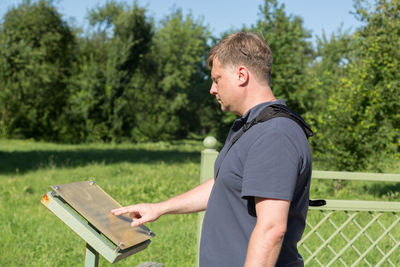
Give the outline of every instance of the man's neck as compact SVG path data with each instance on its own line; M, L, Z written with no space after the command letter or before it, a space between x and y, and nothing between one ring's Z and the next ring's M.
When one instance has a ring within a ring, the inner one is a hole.
M240 116L242 116L245 114L252 108L259 104L267 102L272 102L277 100L269 87L267 88L262 90L258 90L254 93L250 95L249 96L244 102L243 108L241 113Z

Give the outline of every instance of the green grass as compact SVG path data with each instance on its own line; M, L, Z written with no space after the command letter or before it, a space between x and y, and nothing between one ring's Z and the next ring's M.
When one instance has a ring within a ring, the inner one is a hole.
M140 202L151 202L160 201L185 191L197 185L199 181L200 152L203 148L201 142L191 141L147 143L143 144L106 144L64 145L40 142L15 140L0 140L0 266L82 266L84 261L85 243L39 202L41 197L50 190L50 185L54 185L87 180L94 180L109 194L123 205L127 205ZM190 215L167 215L154 222L147 225L156 235L147 249L112 265L113 266L135 266L146 261L162 262L167 266L193 266L196 260L197 240L197 214ZM311 198L354 199L400 201L400 185L391 183L378 183L345 181L340 185L333 181L313 180L312 185ZM399 164L395 161L388 161L386 172L400 172ZM111 266L104 258L100 257L100 266ZM323 234L329 236L331 229L327 229ZM343 241L337 241L337 247L343 246ZM330 251L325 251L327 260L331 255ZM310 221L319 219L310 216ZM383 219L383 224L390 220ZM349 234L354 231L350 227ZM398 237L400 232L395 232Z
M130 144L112 145L101 144L89 145L59 145L39 142L7 140L0 140L0 262L0 266L82 266L84 261L85 243L39 202L41 197L50 190L48 186L92 179L114 198L123 205L144 202L159 201L187 190L198 184L199 179L200 151L202 147L200 142L185 142L144 144L134 145ZM156 235L147 249L117 263L112 266L134 266L146 261L162 262L169 266L192 266L196 260L197 228L197 215L168 215L155 222L147 225ZM104 258L100 257L100 266L111 266Z

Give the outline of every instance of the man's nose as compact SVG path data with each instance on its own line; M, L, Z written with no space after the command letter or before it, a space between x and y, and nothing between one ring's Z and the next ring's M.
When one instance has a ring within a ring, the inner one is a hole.
M215 95L217 94L217 90L214 82L213 82L210 89L210 94Z

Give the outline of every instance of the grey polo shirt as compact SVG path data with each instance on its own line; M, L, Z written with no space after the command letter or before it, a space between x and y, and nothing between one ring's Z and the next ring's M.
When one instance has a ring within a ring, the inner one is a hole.
M215 163L215 175L219 169L208 203L203 223L200 251L200 267L225 267L243 266L246 256L249 239L257 220L255 210L254 197L281 199L291 201L288 218L287 229L278 261L277 266L303 266L303 261L297 250L297 244L304 230L309 198L309 191L312 163L311 153L307 139L301 127L291 119L279 117L253 126L227 151L231 140L239 131L243 124L255 118L263 108L271 104L286 104L282 99L274 102L263 103L254 107L243 116L235 121L228 135L226 142Z

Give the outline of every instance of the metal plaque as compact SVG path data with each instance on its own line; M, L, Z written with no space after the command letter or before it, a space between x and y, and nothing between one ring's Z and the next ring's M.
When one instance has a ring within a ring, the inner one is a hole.
M110 210L122 207L119 203L112 198L97 185L92 181L85 181L83 182L78 182L53 186L50 187L59 195L74 209L92 225L121 249L125 249L140 243L149 239L154 235L146 226L142 225L134 228L130 226L131 221L132 221L128 214L117 216L113 215Z

